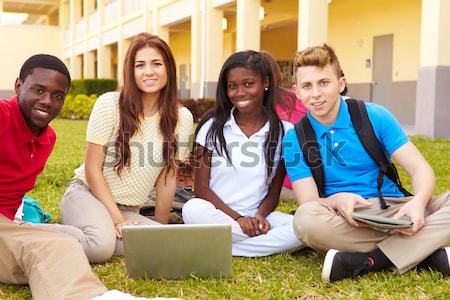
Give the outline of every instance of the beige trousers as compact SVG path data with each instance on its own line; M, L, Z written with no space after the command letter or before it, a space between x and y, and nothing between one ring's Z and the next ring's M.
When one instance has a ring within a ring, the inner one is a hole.
M109 213L102 203L94 197L89 188L80 180L74 179L66 190L61 203L61 219L64 224L74 226L80 229L80 235L76 234L75 238L80 241L88 258L89 262L94 263L99 263L107 261L114 255L119 256L123 256L123 243L121 239L116 239L116 231L113 222ZM121 212L125 219L136 221L140 224L151 225L159 224L159 223L139 214L140 207L128 207L118 205Z
M62 233L29 226L21 226L12 222L0 213L0 282L8 284L29 284L34 299L52 300L69 299L90 299L107 291L105 287L92 271L81 246L76 240L67 235Z
M297 210L294 219L294 230L297 236L312 248L325 251L332 249L348 252L368 252L378 247L390 260L401 274L418 264L437 249L450 245L450 190L430 201L426 207L425 218L426 225L413 236L407 236L399 234L391 234L368 228L358 228L351 225L331 208L323 204L312 202L301 205ZM386 202L390 207L384 211L380 209L378 198L368 199L374 202L372 206L355 209L355 211L387 217L392 217L410 198L385 198Z

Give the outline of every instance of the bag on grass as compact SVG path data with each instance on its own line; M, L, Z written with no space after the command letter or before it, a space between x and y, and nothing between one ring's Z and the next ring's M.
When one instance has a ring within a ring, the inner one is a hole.
M169 224L182 224L183 222L181 214L183 205L190 199L194 198L194 194L191 188L178 186L176 189L175 197L172 206L171 211L169 215ZM140 210L140 214L146 216L155 216L155 195L151 195L149 198L149 205L143 206Z
M22 200L21 211L21 218L23 221L35 223L48 223L52 220L52 216L49 214L44 213L44 212L38 202L30 197L26 196L24 196ZM19 210L17 211L20 211L20 207ZM20 215L19 218L20 220Z

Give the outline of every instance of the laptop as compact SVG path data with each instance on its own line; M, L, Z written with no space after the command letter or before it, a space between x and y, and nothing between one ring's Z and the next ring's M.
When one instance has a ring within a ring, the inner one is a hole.
M123 236L124 254L127 270L130 277L136 279L140 278L147 279L176 279L193 277L224 277L232 275L232 255L231 246L232 242L231 225L227 224L198 224L192 225L182 224L174 225L150 225L124 226L122 230Z

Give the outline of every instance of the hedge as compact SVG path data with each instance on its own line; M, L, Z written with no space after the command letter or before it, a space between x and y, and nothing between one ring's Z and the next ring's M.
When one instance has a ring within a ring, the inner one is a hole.
M208 98L204 98L200 99L186 99L180 100L180 103L190 110L193 115L194 119L194 122L199 122L200 120L205 114L207 112L213 108L215 101L214 99Z
M88 96L84 94L80 94L75 96L73 95L67 95L63 108L60 114L60 117L70 119L88 119L97 98L95 94Z
M118 84L117 80L111 79L85 79L81 80L72 80L70 88L68 94L71 95L80 95L78 94L93 95L91 94L101 95L107 92L114 91L117 89Z
M92 94L90 97L85 94L72 95L70 93L66 98L64 106L60 114L60 118L73 119L88 119L97 98L97 94ZM194 118L194 122L199 122L200 120L205 114L208 111L214 106L215 100L213 99L206 98L202 99L195 100L191 99L186 99L180 100L181 104L190 110Z

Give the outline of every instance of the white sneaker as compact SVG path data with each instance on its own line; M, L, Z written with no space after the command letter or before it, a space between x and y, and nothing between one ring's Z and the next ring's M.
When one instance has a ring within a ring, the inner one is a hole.
M102 294L97 296L92 299L93 300L148 300L146 299L153 300L166 300L170 299L175 300L183 300L179 298L159 298L161 297L153 298L137 297L130 294L126 293L116 290L110 290Z

